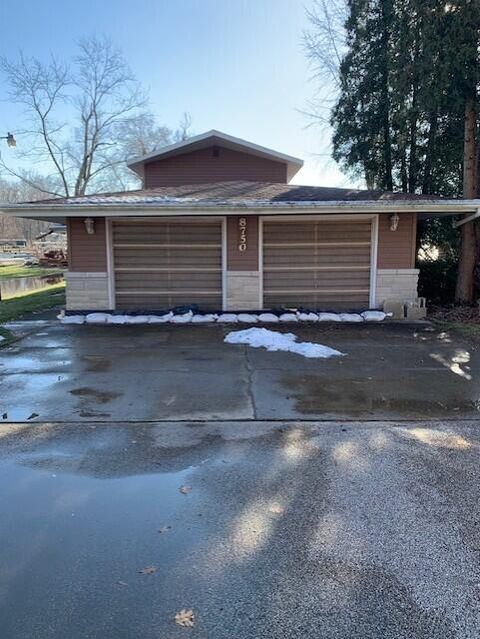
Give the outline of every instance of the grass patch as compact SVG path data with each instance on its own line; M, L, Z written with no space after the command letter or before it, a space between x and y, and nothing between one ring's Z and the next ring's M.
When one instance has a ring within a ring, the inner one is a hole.
M60 274L65 271L58 268L54 268L35 266L10 265L6 266L0 266L0 280L5 279L9 279L22 277L52 275Z
M476 323L462 322L458 322L441 320L433 319L432 322L440 329L446 331L451 331L468 338L472 339L476 341L480 341L480 324Z
M46 288L39 291L27 292L23 292L14 297L0 301L0 324L6 322L23 318L29 315L47 310L65 303L65 283L60 283Z

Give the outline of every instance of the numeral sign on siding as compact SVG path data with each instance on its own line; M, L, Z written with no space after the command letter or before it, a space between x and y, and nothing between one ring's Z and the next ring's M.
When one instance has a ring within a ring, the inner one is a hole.
M241 253L247 250L247 219L244 217L240 217L238 222L239 226L239 238L238 249Z

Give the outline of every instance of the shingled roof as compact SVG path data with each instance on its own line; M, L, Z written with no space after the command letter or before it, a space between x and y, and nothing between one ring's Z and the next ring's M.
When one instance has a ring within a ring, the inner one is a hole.
M298 204L332 202L373 202L414 201L442 201L440 196L410 194L401 192L392 192L295 185L279 183L267 183L232 181L217 183L161 187L113 193L105 193L66 198L59 198L38 201L34 204L42 205L46 204L62 206L66 205L139 204L179 204L240 205L261 206L279 204Z

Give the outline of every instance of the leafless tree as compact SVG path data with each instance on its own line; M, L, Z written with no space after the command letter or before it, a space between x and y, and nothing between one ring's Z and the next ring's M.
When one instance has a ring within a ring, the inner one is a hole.
M311 27L303 32L303 46L313 72L312 77L316 87L314 98L308 103L307 112L314 122L324 125L328 125L332 106L336 99L340 88L340 76L339 69L345 49L345 24L347 17L347 0L313 0L311 8L305 11Z
M124 187L128 181L123 166L126 158L171 142L178 136L187 135L190 124L189 116L185 115L177 132L155 124L155 119L146 109L146 96L128 66L122 54L108 39L92 37L80 41L78 54L70 66L53 57L46 63L21 55L17 61L0 58L0 70L5 74L11 100L24 107L25 128L16 131L19 141L19 164L0 160L0 170L48 196L78 196L92 191ZM24 167L24 163L33 163L47 178L39 181Z
M32 240L40 233L48 228L49 224L45 222L30 220L4 215L0 215L0 238L4 239L9 238ZM0 203L11 203L23 201L33 201L45 197L44 192L34 188L25 182L15 181L16 182L0 179ZM42 185L42 180L41 176L30 174L31 179L37 181Z

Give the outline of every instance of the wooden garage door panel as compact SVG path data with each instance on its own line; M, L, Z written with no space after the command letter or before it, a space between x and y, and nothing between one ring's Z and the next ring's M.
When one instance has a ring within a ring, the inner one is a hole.
M204 310L222 308L222 223L217 220L187 220L183 221L163 219L150 222L116 222L112 223L116 301L117 309L163 309L186 304L196 304Z
M371 248L371 220L327 221L317 220L297 222L293 221L271 221L265 220L263 226L263 287L265 307L300 307L322 309L366 308L369 303Z

